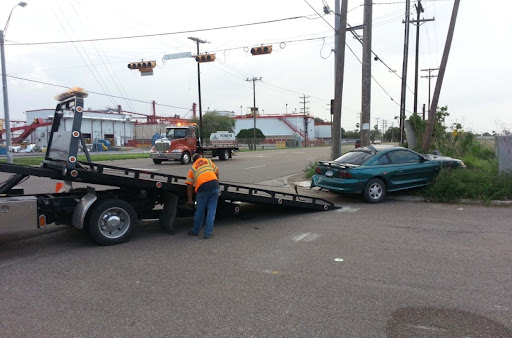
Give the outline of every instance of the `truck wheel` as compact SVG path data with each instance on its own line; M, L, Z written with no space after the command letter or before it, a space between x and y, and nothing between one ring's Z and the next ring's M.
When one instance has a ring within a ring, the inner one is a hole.
M135 228L137 218L136 213L132 206L123 200L115 199L106 199L98 202L96 206L93 209L89 221L89 231L90 235L95 242L101 245L113 245L122 243L129 240Z
M191 160L190 153L186 152L183 152L183 153L181 157L181 164L186 164L190 163L190 158Z
M224 161L225 160L229 159L230 150L226 149L222 149L224 150L220 150L219 155L218 155L220 160Z
M164 207L160 216L159 221L161 228L171 235L175 235L174 222L177 214L178 196L174 194L165 192L163 195Z
M159 159L153 159L154 164L161 164L163 160Z
M384 200L384 199L386 195L386 187L383 181L377 178L374 178L369 181L364 189L363 194L364 197L367 202L372 203L378 203Z

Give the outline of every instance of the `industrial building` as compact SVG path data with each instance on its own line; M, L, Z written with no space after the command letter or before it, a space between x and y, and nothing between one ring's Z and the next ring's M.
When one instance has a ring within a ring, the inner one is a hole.
M88 110L83 112L82 134L86 144L94 144L101 140L108 141L112 147L130 146L135 147L146 147L151 145L151 139L155 133L164 134L167 126L190 121L177 116L169 117L157 116L153 108L153 115L147 115L122 111L120 107L117 111L112 109L107 111ZM256 128L260 129L266 137L258 143L279 147L294 147L311 146L319 139L330 137L330 125L328 137L324 132L318 135L318 130L314 124L314 118L308 115L300 114L274 115L257 115L255 120L252 114L235 116L233 112L221 112L221 114L235 119L236 123L234 133L238 134L242 129L252 129L256 122ZM24 141L45 149L48 143L48 139L54 114L54 109L38 109L26 111L26 124L19 126L11 126L13 144L18 144ZM72 112L65 110L61 129L70 130L72 126ZM249 143L245 140L239 140L240 143ZM195 114L195 104L193 108ZM5 135L1 136L5 140Z
M315 142L314 127L314 118L308 115L301 114L275 115L258 115L255 120L251 114L233 117L236 119L235 134L237 134L244 129L252 129L256 123L256 128L261 130L265 137L263 144L283 144L289 147L298 147L311 145Z
M99 140L108 140L112 146L123 146L130 140L134 138L134 121L131 117L121 113L114 112L84 111L82 119L82 134L86 144L91 144L95 143ZM28 139L29 143L33 143L42 148L47 146L51 124L35 129ZM41 119L45 121L51 121L54 116L54 109L40 109L26 112L27 120L27 125L33 121L37 121L37 119ZM73 114L69 111L64 111L62 130L71 130L73 121Z

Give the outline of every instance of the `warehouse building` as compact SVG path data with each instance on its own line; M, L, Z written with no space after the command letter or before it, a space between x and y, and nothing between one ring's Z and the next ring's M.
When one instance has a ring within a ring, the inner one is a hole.
M84 111L81 130L86 144L92 144L96 143L100 140L106 140L110 142L111 146L122 146L126 144L135 137L134 132L134 122L130 116L112 111ZM33 143L42 148L48 146L48 138L51 130L51 126L40 127L36 129L29 138L28 142ZM53 120L54 114L54 109L41 109L26 111L27 121L27 125L38 119L49 121ZM62 121L61 130L71 130L73 121L73 114L69 111L64 111L64 115Z

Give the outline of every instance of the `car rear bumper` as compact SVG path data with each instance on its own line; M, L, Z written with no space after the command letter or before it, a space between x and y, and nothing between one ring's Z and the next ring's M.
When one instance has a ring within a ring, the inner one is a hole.
M318 187L326 189L334 192L350 194L358 194L362 192L366 184L366 180L362 181L354 179L350 179L332 178L321 175L314 175L312 178L311 187Z

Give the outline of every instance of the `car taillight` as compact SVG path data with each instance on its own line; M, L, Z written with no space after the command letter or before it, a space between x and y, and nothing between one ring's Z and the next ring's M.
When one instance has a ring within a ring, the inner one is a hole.
M351 178L351 174L349 172L343 171L339 171L338 176L340 178L348 179Z
M317 174L321 174L321 169L318 167L315 168L315 173Z

